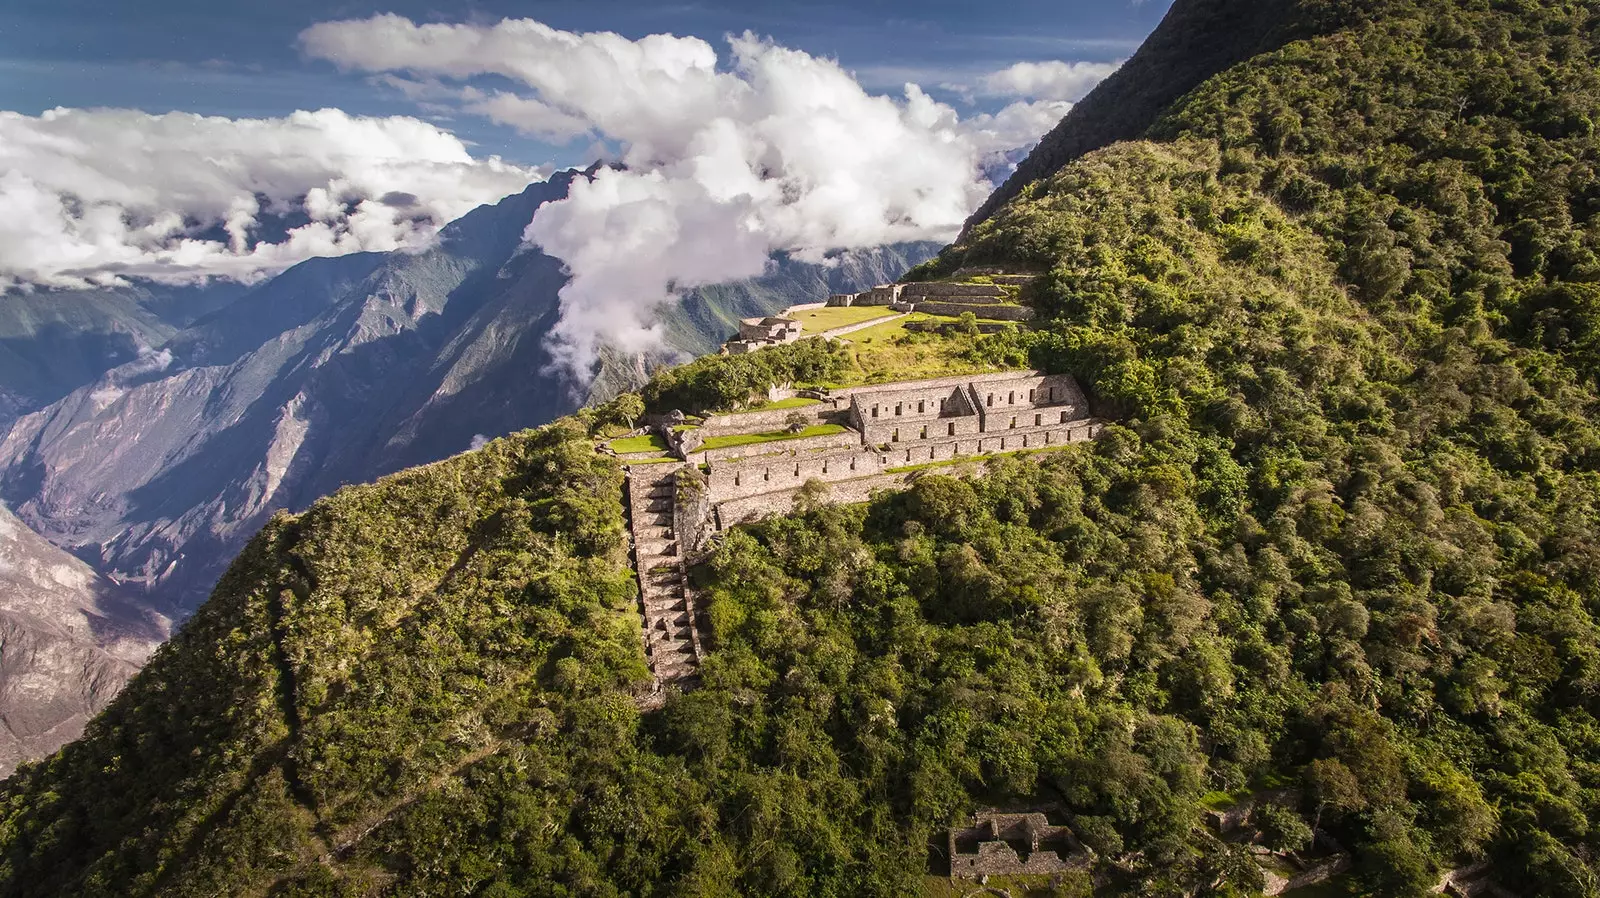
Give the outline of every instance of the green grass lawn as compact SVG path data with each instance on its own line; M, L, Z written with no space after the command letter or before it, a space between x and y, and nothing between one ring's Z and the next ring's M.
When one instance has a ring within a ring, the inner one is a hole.
M846 428L837 424L813 425L797 434L781 431L753 434L741 434L708 438L697 451L717 449L830 435L845 432Z
M895 314L891 309L885 306L852 306L850 307L833 307L801 311L793 314L794 318L801 323L806 334L817 334L836 328L852 325Z
M741 414L799 408L820 404L820 400L802 397L793 397L786 399L768 402L757 406L732 412L732 414Z
M665 441L657 434L652 433L645 435L613 440L608 445L615 452L622 454L655 451L665 451L669 448Z

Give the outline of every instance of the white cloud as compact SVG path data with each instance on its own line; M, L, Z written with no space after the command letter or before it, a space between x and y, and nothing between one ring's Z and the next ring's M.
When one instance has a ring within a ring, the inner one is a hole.
M759 275L774 250L819 259L828 251L917 239L949 240L991 188L982 173L996 158L1036 141L1069 106L1048 99L966 119L910 84L900 99L871 95L838 64L746 35L729 38L729 64L719 68L716 48L699 38L656 35L633 41L615 34L561 32L533 20L505 20L495 24L416 24L397 15L316 24L300 35L304 51L349 70L406 73L414 77L462 81L464 108L547 138L593 137L618 144L625 170L607 169L575 184L568 199L543 206L525 232L525 239L564 261L572 274L551 343L558 360L582 379L603 343L631 353L662 348L658 311L682 289ZM480 93L474 79L497 75L528 89L524 93Z
M125 109L53 109L35 117L0 110L0 289L34 285L72 287L115 282L128 275L175 283L218 277L248 281L274 273L309 257L425 246L440 226L483 202L492 202L540 177L535 171L490 159L474 159L460 139L426 122L406 117L370 118L327 109L268 119L234 119L179 113L156 115ZM256 229L266 214L294 218L299 224L276 242L264 242Z
M1080 99L1102 80L1117 70L1121 63L1045 61L1041 62L1019 62L1007 68L982 76L978 82L976 93L986 96L1023 98L1036 100L1075 101Z

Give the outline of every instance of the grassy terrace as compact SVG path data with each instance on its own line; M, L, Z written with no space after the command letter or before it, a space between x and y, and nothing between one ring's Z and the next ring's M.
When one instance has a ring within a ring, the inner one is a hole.
M801 397L794 397L770 402L732 412L730 414L742 414L799 408L820 404L820 400Z
M830 386L841 387L994 371L996 367L963 359L963 352L968 344L963 341L944 338L937 334L925 334L906 331L906 324L918 321L953 322L958 319L918 312L852 333L842 339L847 342L854 364L841 382Z
M658 435L653 433L640 436L612 440L608 445L613 451L620 454L659 451L665 451L669 448L665 441Z
M800 311L793 314L793 318L801 323L806 334L815 334L836 328L847 326L893 315L893 311L885 306L835 307Z
M752 434L739 434L708 438L697 451L718 449L831 435L845 432L847 428L834 424L813 425L798 433L780 431Z

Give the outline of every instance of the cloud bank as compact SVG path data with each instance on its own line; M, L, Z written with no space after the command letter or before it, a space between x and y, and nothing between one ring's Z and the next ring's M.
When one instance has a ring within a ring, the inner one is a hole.
M1002 70L988 74L980 78L975 92L983 96L1022 97L1055 101L1077 101L1087 94L1092 88L1118 68L1120 63L1046 61L1042 62L1020 62Z
M0 290L33 286L80 287L118 283L129 275L176 284L218 277L252 282L308 258L368 250L383 251L424 246L442 225L482 203L494 201L540 178L538 172L492 159L474 159L460 139L428 123L410 117L362 118L332 108L269 119L234 119L179 113L156 115L125 109L53 109L35 117L0 110Z
M527 229L524 239L565 262L573 278L562 294L562 316L549 341L558 363L584 381L603 343L631 353L663 347L657 312L683 289L759 275L775 250L821 260L830 251L903 241L950 239L991 189L984 172L1052 127L1070 107L1068 79L1052 68L1043 76L1014 67L985 80L979 89L1023 98L999 111L965 118L911 84L900 98L870 95L839 64L745 35L729 37L726 65L711 44L698 38L654 35L634 41L613 33L570 33L527 19L487 24L418 24L395 14L319 24L301 33L302 50L347 70L409 76L412 89L436 97L452 81L460 107L547 140L597 139L618 146L623 169L606 169L574 185L568 199L543 206ZM1067 66L1080 87L1093 71Z

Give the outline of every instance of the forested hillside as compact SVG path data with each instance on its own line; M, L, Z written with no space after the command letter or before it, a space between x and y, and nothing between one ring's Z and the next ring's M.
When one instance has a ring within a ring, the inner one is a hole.
M1101 894L1249 896L1262 885L1255 862L1202 826L1204 808L1263 785L1299 787L1303 821L1277 834L1291 844L1316 822L1350 848L1357 866L1333 894L1423 896L1447 869L1483 858L1518 895L1597 896L1600 804L1600 359L1599 9L1557 1L1372 0L1295 3L1282 33L1309 35L1212 76L1165 111L1141 140L1093 151L1026 189L914 278L981 264L1040 271L1037 330L985 338L983 351L1078 375L1112 425L1100 441L1026 461L997 461L980 481L925 475L909 491L842 508L805 496L793 515L734 532L695 575L714 623L701 689L641 716L627 694L643 675L621 547L618 471L590 453L583 421L570 420L332 499L264 530L201 612L79 742L0 787L0 894L541 895L904 895L930 888L930 844L977 807L1055 803L1096 857ZM712 400L766 362L701 361L646 388L652 403ZM1086 894L1088 879L1067 877L1057 894ZM788 363L826 365L796 349Z

